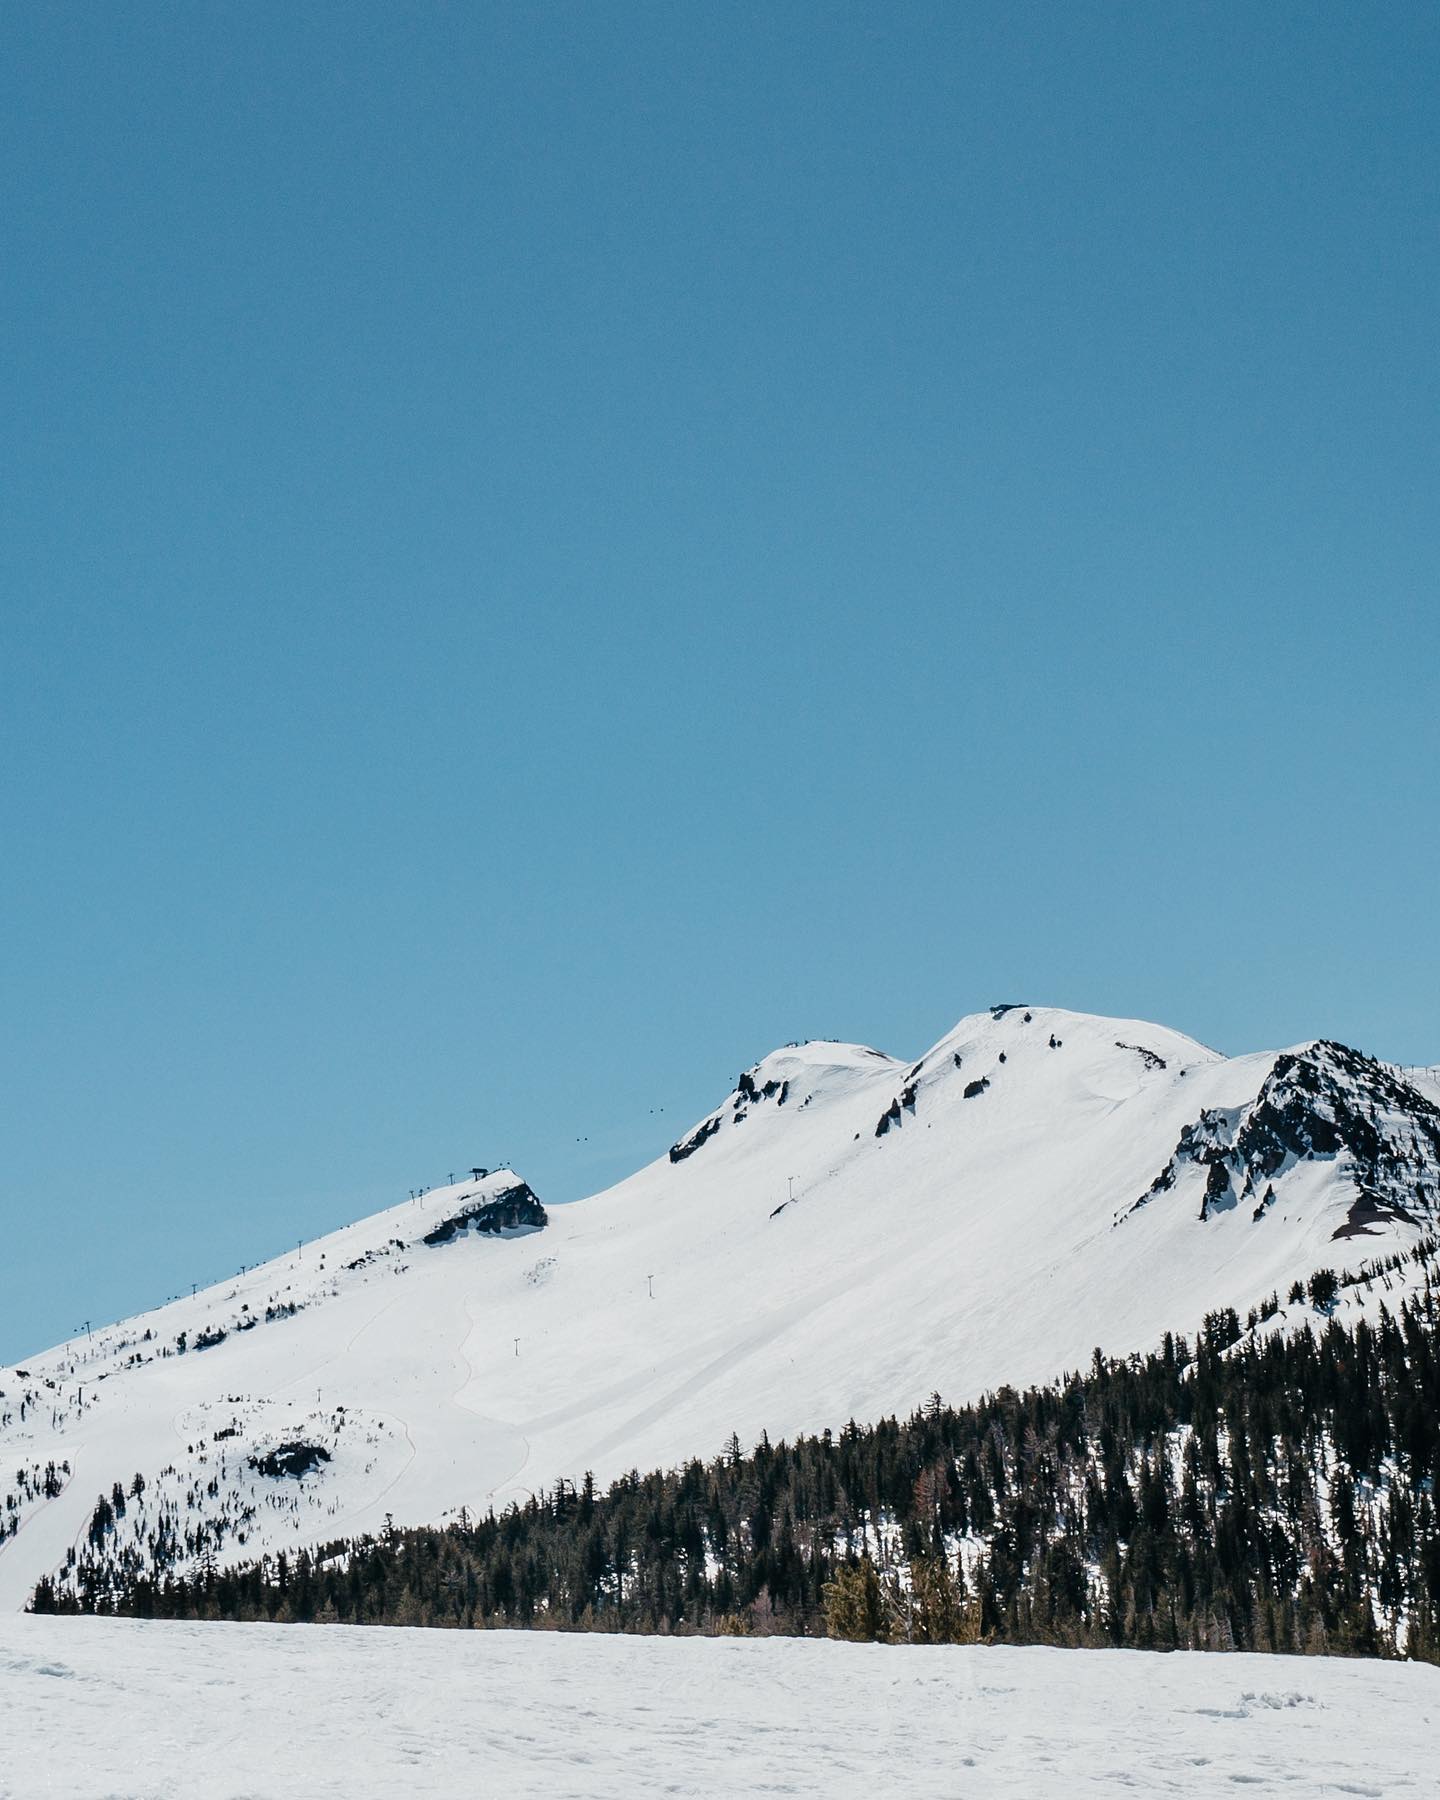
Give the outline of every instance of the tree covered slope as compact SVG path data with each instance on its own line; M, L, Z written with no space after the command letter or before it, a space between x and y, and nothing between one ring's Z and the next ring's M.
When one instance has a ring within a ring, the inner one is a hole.
M108 1519L67 1583L40 1585L41 1610L119 1610L168 1618L570 1628L747 1635L777 1632L919 1642L991 1642L1388 1655L1440 1662L1440 1274L1433 1240L1408 1254L1412 1292L1391 1311L1399 1267L1382 1266L1352 1285L1378 1301L1376 1323L1338 1324L1336 1278L1317 1274L1304 1297L1268 1296L1245 1322L1227 1308L1210 1316L1194 1344L1168 1336L1151 1356L1105 1361L1044 1389L1002 1390L958 1411L934 1399L909 1418L773 1443L618 1481L601 1493L590 1480L446 1529L386 1530L380 1536L178 1581L107 1546Z

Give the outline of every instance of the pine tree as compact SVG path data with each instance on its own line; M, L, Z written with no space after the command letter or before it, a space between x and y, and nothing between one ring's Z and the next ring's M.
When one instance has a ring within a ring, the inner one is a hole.
M853 1642L878 1640L886 1636L886 1620L879 1576L868 1554L855 1565L841 1567L823 1589L825 1630L827 1636Z

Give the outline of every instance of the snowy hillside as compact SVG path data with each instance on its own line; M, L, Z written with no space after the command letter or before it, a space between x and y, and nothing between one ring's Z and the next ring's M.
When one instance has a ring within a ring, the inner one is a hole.
M1401 1799L1433 1792L1433 1743L1440 1720L1440 1675L1431 1667L1343 1660L942 1647L903 1649L797 1640L693 1640L528 1633L148 1624L125 1620L0 1619L0 1794L8 1800L96 1800L119 1793L204 1800L243 1793L268 1800L500 1792L517 1800L672 1794L890 1795L1069 1800L1071 1796L1352 1794Z
M911 1409L937 1388L949 1401L1049 1377L1090 1357L1146 1347L1226 1304L1244 1310L1321 1268L1354 1268L1410 1245L1440 1217L1440 1116L1434 1083L1325 1042L1229 1060L1159 1026L1014 1005L968 1018L913 1064L855 1045L812 1043L779 1050L744 1072L729 1098L655 1163L608 1191L548 1212L513 1171L485 1174L382 1213L211 1289L0 1371L0 1609L21 1607L36 1580L92 1541L139 1567L228 1560L488 1506L592 1469L599 1478L716 1452L733 1430L746 1442Z

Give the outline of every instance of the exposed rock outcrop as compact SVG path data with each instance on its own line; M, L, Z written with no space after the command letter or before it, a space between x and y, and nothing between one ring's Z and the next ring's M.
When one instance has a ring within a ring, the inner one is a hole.
M1200 1220L1242 1204L1253 1205L1252 1220L1261 1222L1275 1202L1273 1181L1301 1162L1341 1158L1358 1194L1334 1236L1374 1235L1371 1228L1388 1220L1433 1220L1440 1208L1440 1108L1387 1067L1341 1044L1324 1040L1277 1057L1255 1100L1244 1108L1208 1108L1184 1128L1171 1158L1146 1191L1116 1222L1175 1187L1188 1165L1206 1170Z
M487 1197L441 1221L423 1237L424 1244L433 1246L448 1243L464 1232L471 1231L487 1236L518 1235L542 1229L548 1222L548 1214L526 1182L520 1181L498 1193Z

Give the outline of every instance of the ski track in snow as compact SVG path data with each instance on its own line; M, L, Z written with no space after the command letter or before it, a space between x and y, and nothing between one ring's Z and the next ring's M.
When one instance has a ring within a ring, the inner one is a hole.
M501 1421L483 1413L464 1397L468 1390L484 1383L480 1364L469 1355L469 1344L478 1327L472 1307L466 1302L467 1329L461 1342L460 1355L466 1366L466 1374L452 1397L454 1405L497 1431L511 1429ZM515 1487L529 1462L531 1451L530 1439L517 1430L514 1434L524 1447L519 1463L487 1491L486 1500L491 1500L498 1491Z
M856 1278L845 1274L808 1299L777 1310L743 1338L729 1340L694 1373L646 1407L623 1420L611 1433L584 1452L586 1467L593 1463L604 1464L613 1452L639 1432L665 1418L688 1401L692 1400L723 1374L732 1373L748 1359L765 1350L800 1323L835 1300L852 1292L858 1283ZM639 1392L643 1383L634 1381L620 1392Z
M0 1632L0 1800L391 1800L399 1794L506 1796L508 1800L621 1800L640 1795L786 1795L828 1800L1117 1800L1121 1796L1302 1800L1345 1795L1387 1800L1431 1800L1440 1709L1440 1670L1421 1665L1322 1659L1005 1648L891 1647L787 1639L715 1640L336 1627L164 1624L120 1620L3 1617Z

